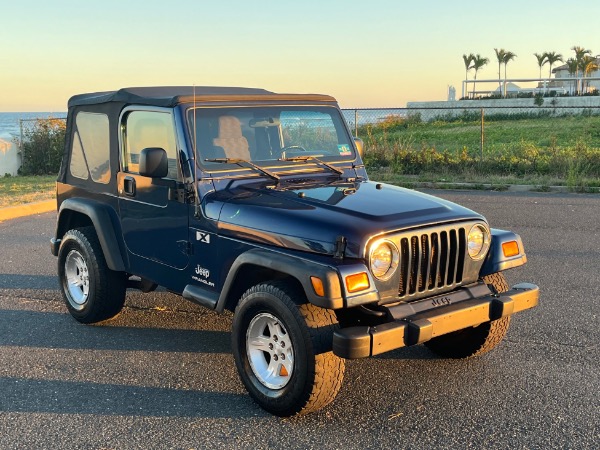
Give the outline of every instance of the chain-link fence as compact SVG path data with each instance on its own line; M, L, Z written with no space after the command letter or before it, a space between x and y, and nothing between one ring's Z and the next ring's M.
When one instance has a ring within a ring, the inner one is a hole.
M600 107L587 107L559 106L551 104L547 106L516 107L410 108L344 109L343 113L350 127L365 143L365 163L374 168L387 168L395 173L418 174L428 171L464 173L470 171L485 175L485 173L522 175L527 174L548 175L564 178L583 175L598 179L600 175Z
M343 114L353 132L365 142L365 162L370 169L381 169L395 174L418 175L425 173L472 175L530 175L552 177L562 180L584 180L600 187L600 106L559 106L549 101L537 106L532 100L532 107L503 106L488 107L380 108L344 109ZM28 174L57 173L64 145L65 118L20 120L20 147L23 164L21 173Z

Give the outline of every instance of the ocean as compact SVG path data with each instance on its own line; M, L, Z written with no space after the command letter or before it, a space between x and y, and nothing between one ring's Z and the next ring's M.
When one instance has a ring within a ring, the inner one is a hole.
M12 141L20 136L20 120L29 120L41 118L66 118L66 112L0 112L0 139L7 141Z

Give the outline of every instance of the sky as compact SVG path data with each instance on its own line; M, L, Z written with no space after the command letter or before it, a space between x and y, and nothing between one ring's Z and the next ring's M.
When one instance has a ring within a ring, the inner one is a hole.
M372 0L236 1L166 0L0 0L0 112L36 111L63 112L70 96L80 93L113 90L123 87L159 85L193 85L258 87L276 92L329 94L335 96L342 107L403 107L410 101L446 100L449 85L455 86L459 97L465 72L462 54L477 53L490 59L490 63L478 72L478 79L496 79L498 70L494 48L504 48L518 55L508 66L508 77L531 78L540 75L534 52L556 51L566 58L572 56L571 46L582 46L600 55L600 35L597 31L600 14L600 0L583 0L573 3L551 0L541 1L505 0L501 2Z

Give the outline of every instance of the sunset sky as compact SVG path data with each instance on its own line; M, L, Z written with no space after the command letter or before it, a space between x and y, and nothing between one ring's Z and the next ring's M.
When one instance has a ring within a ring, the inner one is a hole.
M479 79L498 77L494 48L501 47L519 55L508 67L508 77L537 77L539 72L533 52L556 51L570 58L574 44L590 49L593 55L600 54L600 0L586 0L570 3L562 1L528 1L478 2L431 0L426 2L393 0L347 1L312 0L296 1L106 0L28 0L3 2L0 31L0 111L65 111L68 98L77 93L117 89L126 86L166 85L213 85L259 87L278 92L309 92L332 94L343 107L402 107L409 101L446 99L448 85L454 85L459 96L464 73L462 53L480 53L491 61L478 75Z

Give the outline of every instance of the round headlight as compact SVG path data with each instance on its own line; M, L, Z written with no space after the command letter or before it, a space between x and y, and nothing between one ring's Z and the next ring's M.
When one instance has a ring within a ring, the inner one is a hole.
M398 266L399 258L399 253L397 248L391 241L385 240L379 240L371 246L369 261L370 268L373 275L380 280L387 280L393 275Z
M490 233L484 225L480 224L475 224L471 229L468 235L468 244L467 242L469 256L473 259L476 260L483 258L486 254L489 248L490 244Z

